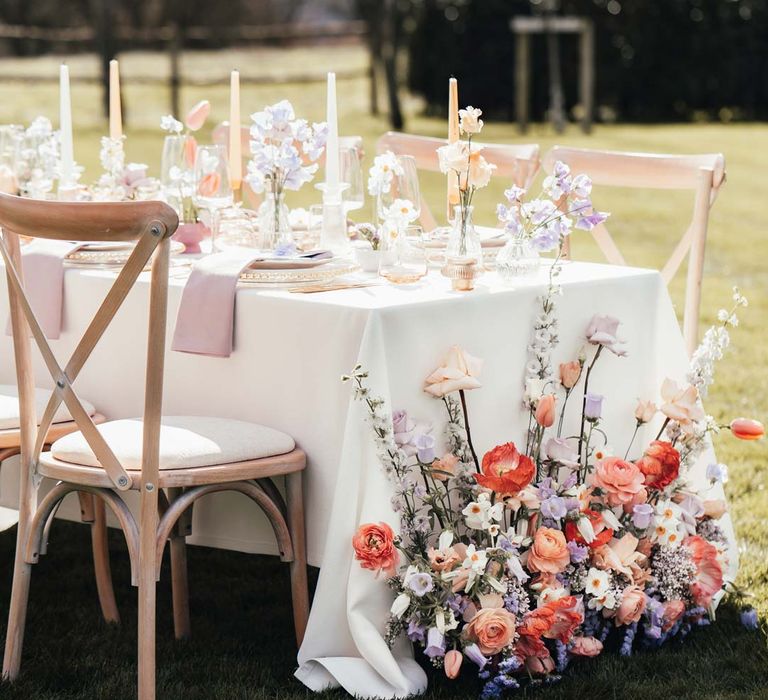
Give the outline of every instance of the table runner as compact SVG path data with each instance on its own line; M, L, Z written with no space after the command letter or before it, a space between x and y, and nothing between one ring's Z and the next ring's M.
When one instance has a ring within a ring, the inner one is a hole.
M360 360L371 373L371 388L394 408L406 408L421 420L442 421L441 405L421 392L422 382L450 345L458 344L485 361L480 388L469 395L475 445L483 451L505 440L519 441L525 428L520 407L522 375L536 298L547 284L545 271L508 289L487 275L476 292L464 295L449 291L447 281L437 276L412 289L385 286L308 295L242 288L237 291L235 352L226 360L168 352L164 409L166 413L212 414L261 422L291 434L309 455L306 488L309 563L323 564L305 641L300 652L298 677L313 690L336 684L361 697L397 697L424 690L426 678L403 641L390 654L382 638L391 598L383 577L375 578L352 561L351 537L359 523L383 520L397 525L389 503L389 486L378 463L360 405L351 402L350 388L338 379ZM607 433L622 446L629 438L623 416L632 413L637 397L656 398L663 377L683 379L687 366L685 348L668 294L658 272L572 262L564 266L559 310L561 342L553 360L572 359L592 313L609 313L621 319L630 357L603 362L595 371L594 390L604 389L612 403L605 419ZM143 348L146 338L146 284L138 284L76 386L109 418L136 414L142 407ZM191 542L246 551L276 552L266 520L234 494L219 494L196 504ZM65 333L53 346L64 355L114 277L114 272L70 269L65 277ZM13 381L9 338L0 339L0 381ZM169 297L169 319L174 319L184 281L173 278ZM11 468L2 471L2 504L16 497ZM697 475L715 458L710 449L700 460ZM734 541L728 515L722 522ZM0 313L7 313L7 298L2 297ZM731 579L737 556L731 555ZM70 518L79 515L70 504Z

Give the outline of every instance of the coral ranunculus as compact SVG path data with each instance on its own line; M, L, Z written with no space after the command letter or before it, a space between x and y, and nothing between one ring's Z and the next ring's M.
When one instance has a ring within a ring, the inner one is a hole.
M662 490L678 477L680 464L680 454L669 442L654 440L645 451L641 459L635 462L645 478L644 484L651 489Z
M464 632L469 639L477 644L483 654L492 656L500 652L514 640L516 619L513 614L502 608L481 609L466 626Z
M362 568L378 572L382 570L388 573L394 573L400 556L394 544L394 532L388 524L382 522L377 524L371 523L361 525L352 541L356 559L361 562Z
M643 489L644 481L644 475L636 465L616 457L607 457L598 463L593 474L593 485L599 487L605 492L608 503L612 506L631 504Z
M503 496L517 494L531 482L535 474L535 465L532 459L519 453L514 443L505 443L494 448L485 454L482 461L482 474L475 475L478 484L493 491L497 494Z
M565 537L562 531L551 528L541 527L536 532L532 546L530 550L527 565L529 570L535 572L556 574L564 570L570 564L570 556Z
M713 595L723 587L723 572L718 557L717 549L701 537L697 535L686 538L682 544L690 550L696 569L695 580L691 585L691 592L697 605L708 607L712 600Z
M730 423L730 429L733 435L739 439L746 440L757 440L762 438L765 434L764 426L758 421L745 418L737 418Z

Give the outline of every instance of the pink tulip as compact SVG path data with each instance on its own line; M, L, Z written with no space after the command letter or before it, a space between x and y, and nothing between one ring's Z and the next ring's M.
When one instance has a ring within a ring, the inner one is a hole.
M737 418L731 422L730 429L733 435L738 438L744 440L756 440L760 439L764 436L765 432L764 426L758 421L745 418Z
M555 394L549 394L541 397L538 402L535 414L535 418L538 424L546 428L550 427L554 424L555 418Z
M456 650L450 650L445 654L444 661L444 669L446 676L450 679L454 679L458 677L463 660L463 654Z
M206 99L196 104L188 113L185 121L187 128L193 131L199 130L205 122L210 112L210 103Z

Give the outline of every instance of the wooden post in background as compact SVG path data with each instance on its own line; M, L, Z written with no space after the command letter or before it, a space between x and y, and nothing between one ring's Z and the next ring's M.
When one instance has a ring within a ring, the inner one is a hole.
M515 113L519 131L524 134L528 130L529 112L530 36L524 32L517 32L515 38L516 43L515 80Z
M594 116L594 78L595 68L594 45L594 29L592 21L588 19L583 19L579 40L580 57L579 76L579 98L583 110L582 129L585 134L590 133Z
M171 108L171 113L176 119L180 118L180 102L179 95L181 79L180 74L179 59L183 41L180 26L175 22L172 26L172 34L169 43L170 79L169 80Z

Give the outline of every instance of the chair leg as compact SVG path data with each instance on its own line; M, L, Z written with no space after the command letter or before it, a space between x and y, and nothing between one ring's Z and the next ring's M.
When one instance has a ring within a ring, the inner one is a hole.
M191 626L189 604L188 577L187 567L186 542L185 537L174 534L171 538L170 543L173 611L175 638L179 640L185 639L191 636Z
M286 475L286 489L288 516L288 524L291 536L294 558L290 565L290 571L294 622L297 645L301 646L306 629L309 611L309 602L307 572L305 533L304 511L302 487L303 472L299 471Z
M189 529L188 519L186 511L180 517L171 534L170 546L173 612L175 639L180 640L191 637L191 625L189 605L188 570L187 566L186 539ZM170 488L168 493L170 504L183 493L181 488Z
M12 681L17 678L20 668L29 594L31 578L32 565L25 562L23 558L23 545L20 536L16 550L6 641L2 675L3 679Z
M146 561L142 560L139 580L138 631L138 700L155 700L156 694L156 581L154 567L154 561L149 561L150 557L146 557Z
M97 589L102 615L107 623L120 623L120 616L115 597L110 564L108 542L108 533L106 521L106 505L102 499L94 497L94 521L91 527L92 548Z

